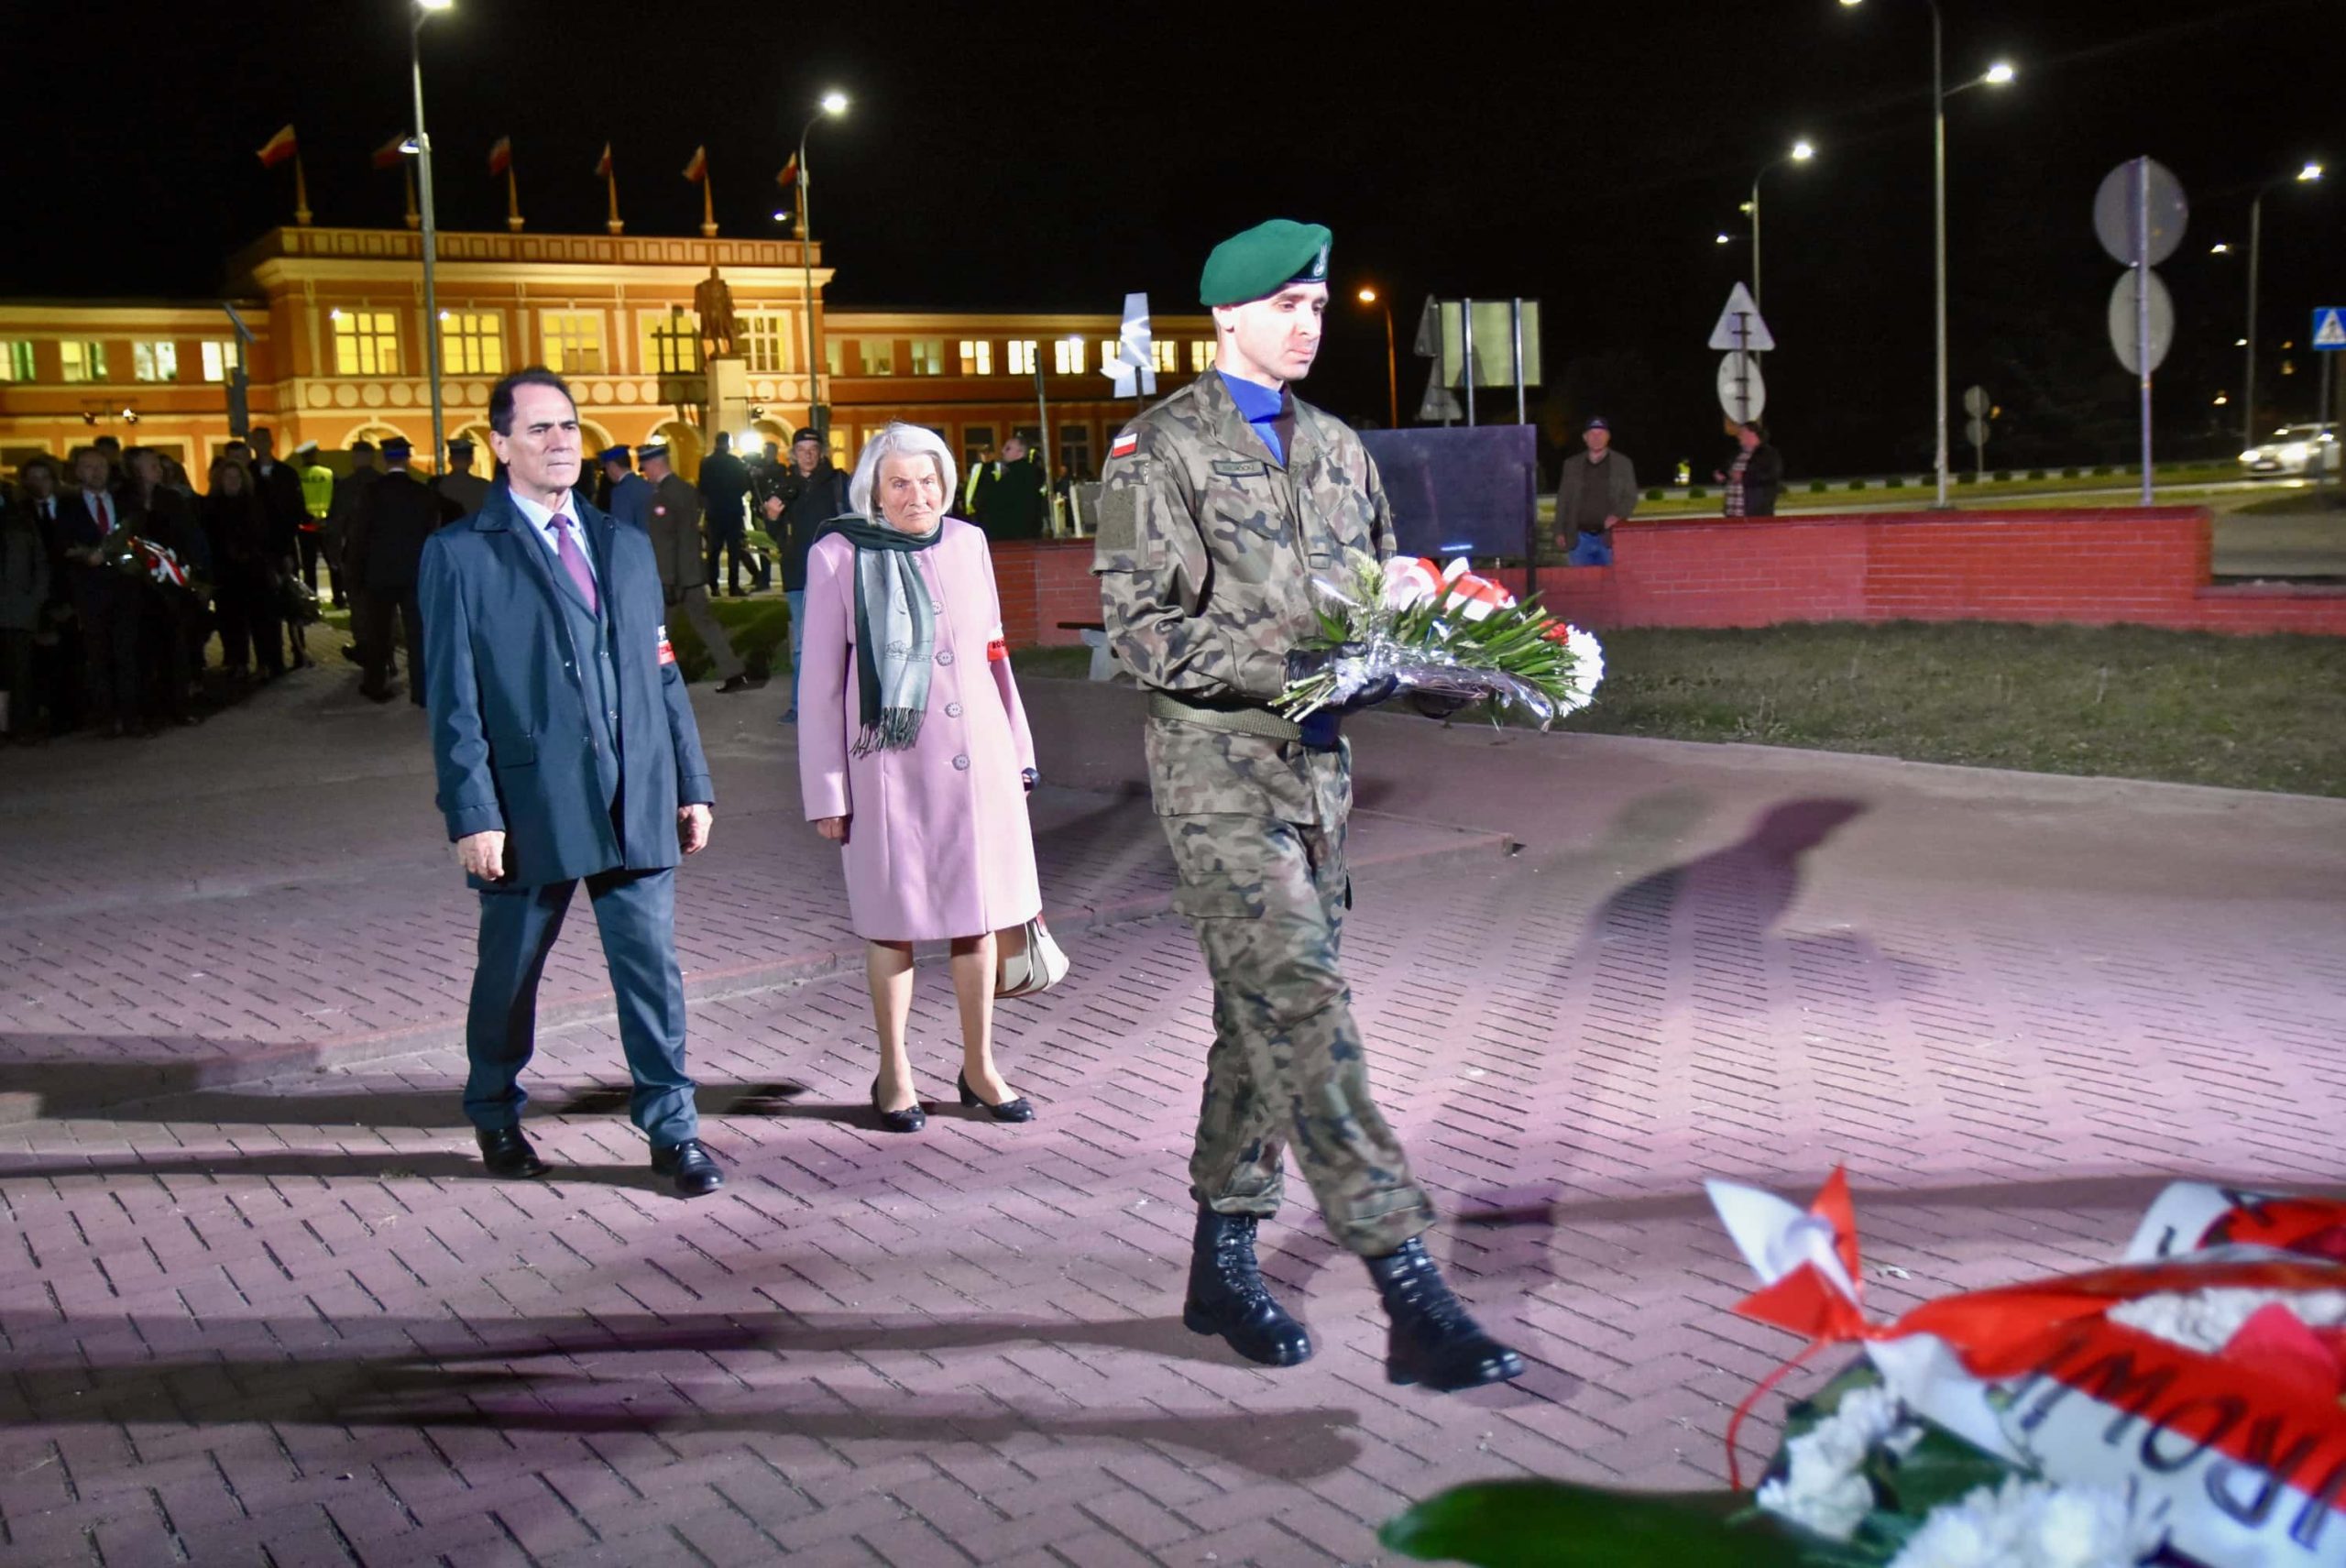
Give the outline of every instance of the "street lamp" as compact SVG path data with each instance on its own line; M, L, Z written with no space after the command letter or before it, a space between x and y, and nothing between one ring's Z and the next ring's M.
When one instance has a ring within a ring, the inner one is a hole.
M1948 385L1946 183L1946 99L1954 93L1977 85L2006 86L2016 78L2016 69L2008 61L1993 62L1982 75L1950 90L1945 86L1943 69L1943 17L1938 0L1928 0L1932 21L1934 142L1935 403L1935 457L1936 507L1946 509L1949 492ZM1839 0L1844 7L1855 7L1863 0Z
M1760 258L1760 175L1785 163L1802 163L1811 160L1816 153L1814 146L1804 138L1797 141L1786 155L1763 165L1753 176L1750 197L1746 208L1750 219L1752 255L1751 261L1753 302L1757 307L1761 302Z
M828 445L828 420L823 416L815 325L815 303L811 281L811 231L807 142L811 130L824 116L842 116L850 104L845 93L832 89L822 95L817 114L806 122L798 139L795 184L798 212L798 241L801 250L809 400L808 422Z
M425 124L420 44L421 28L430 14L452 11L455 0L414 0L411 43L413 139L419 168L422 254L424 297L423 323L433 432L432 465L434 475L445 473L445 433L442 381L440 315L436 304L436 218L431 144Z
M2243 387L2242 450L2255 445L2255 344L2261 254L2261 205L2265 192L2287 183L2311 184L2320 181L2325 171L2320 163L2308 160L2293 175L2277 176L2259 183L2252 201L2250 231Z
M1389 302L1384 300L1373 287L1362 287L1357 293L1357 298L1363 304L1382 306L1387 344L1388 397L1388 428L1398 429L1398 377L1394 323Z

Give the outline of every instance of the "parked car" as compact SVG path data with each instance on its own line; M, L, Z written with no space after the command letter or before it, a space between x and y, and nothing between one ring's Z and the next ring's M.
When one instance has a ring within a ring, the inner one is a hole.
M2336 425L2308 423L2282 427L2265 441L2240 454L2239 461L2246 477L2305 477L2339 470L2340 452Z

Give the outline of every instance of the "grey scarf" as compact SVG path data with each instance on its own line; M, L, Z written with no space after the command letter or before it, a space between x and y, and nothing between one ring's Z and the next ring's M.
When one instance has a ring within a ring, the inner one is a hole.
M843 534L855 547L855 631L858 652L860 729L853 753L862 757L876 750L908 750L915 743L927 704L935 648L936 617L915 556L941 539L942 524L926 535L914 535L850 513L828 521L817 535Z

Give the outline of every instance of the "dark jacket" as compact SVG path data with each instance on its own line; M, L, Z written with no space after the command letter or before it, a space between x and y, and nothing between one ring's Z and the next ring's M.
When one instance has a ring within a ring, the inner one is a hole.
M784 512L769 530L780 549L783 582L785 592L803 592L806 586L808 552L823 524L849 511L848 477L830 464L827 455L811 475L801 476L794 467L781 481Z
M572 498L597 577L599 600L612 626L612 675L619 692L619 795L616 815L604 793L576 662L599 651L576 647L555 581L554 558L500 484L476 515L443 529L426 543L421 574L425 677L440 806L451 841L482 830L504 830L510 885L535 886L619 868L655 870L679 863L678 805L714 802L715 796L680 668L661 651L665 609L648 536Z
M418 587L420 561L425 543L444 522L439 499L405 469L393 469L362 490L354 507L344 543L344 567L346 583L355 589L401 595Z
M298 551L298 534L308 517L299 470L291 463L272 458L269 472L263 475L258 464L253 465L266 525L266 546L272 558L281 560L292 557Z
M1775 512L1784 471L1782 457L1773 445L1764 442L1752 449L1743 477L1743 516L1772 516Z
M50 566L48 548L31 514L20 507L11 506L0 510L0 630L29 631L38 628L50 588Z
M712 543L729 540L740 535L747 527L746 501L753 484L746 464L731 453L713 453L703 460L699 468L698 486Z
M273 577L278 555L269 549L269 525L262 496L251 491L232 495L215 491L199 502L199 517L212 559L214 585L225 591L247 593L265 589Z
M126 490L119 498L124 526L151 543L170 548L192 576L212 578L214 565L209 542L196 518L194 503L182 492L167 485L159 485L142 502L134 490Z
M1585 477L1592 465L1590 454L1584 449L1564 461L1557 490L1556 530L1569 546L1572 532L1602 534L1607 515L1624 520L1633 514L1639 497L1634 469L1628 456L1610 449L1601 467L1606 483L1606 501L1601 510L1582 506Z
M693 487L671 470L653 488L639 476L630 476L652 490L645 526L664 589L673 597L688 588L704 586L706 579L700 524L700 499Z
M1014 462L1003 461L990 466L979 480L973 506L977 521L992 541L1040 538L1046 533L1047 515L1046 480L1041 465L1030 455Z

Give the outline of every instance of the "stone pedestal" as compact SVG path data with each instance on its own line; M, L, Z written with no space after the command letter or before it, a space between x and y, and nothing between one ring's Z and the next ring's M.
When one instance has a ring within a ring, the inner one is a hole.
M707 449L713 450L717 433L730 432L738 444L751 423L749 374L746 358L736 354L714 357L706 362L707 391L703 412L703 437Z

